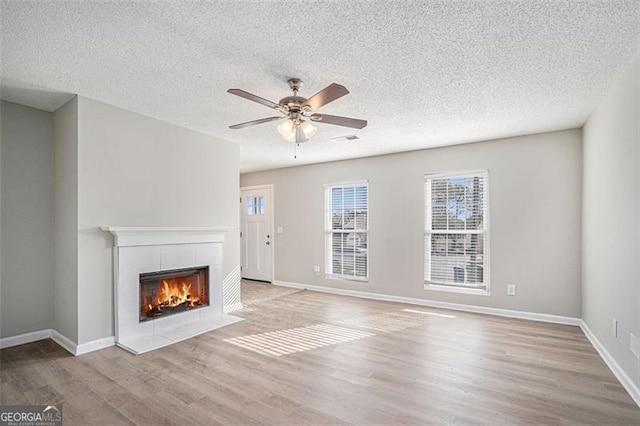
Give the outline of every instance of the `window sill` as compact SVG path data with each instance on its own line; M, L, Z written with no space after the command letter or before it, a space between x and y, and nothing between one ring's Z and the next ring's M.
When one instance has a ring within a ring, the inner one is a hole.
M472 295L487 296L491 295L489 289L482 289L459 287L451 286L435 284L433 283L425 282L424 286L424 290L437 291L455 293L470 294Z
M352 281L364 283L368 283L368 278L361 278L349 276L338 275L326 274L323 278L333 280Z

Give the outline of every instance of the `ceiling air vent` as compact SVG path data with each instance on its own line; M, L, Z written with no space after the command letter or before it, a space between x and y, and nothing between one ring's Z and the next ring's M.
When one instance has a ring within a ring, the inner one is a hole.
M345 135L347 136L343 136L331 138L332 141L339 142L344 142L357 140L361 139L356 135Z

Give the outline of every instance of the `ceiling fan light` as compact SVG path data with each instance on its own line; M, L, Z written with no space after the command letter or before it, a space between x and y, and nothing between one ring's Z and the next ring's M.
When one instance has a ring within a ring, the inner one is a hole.
M277 130L283 139L288 142L294 142L296 134L295 133L295 125L293 120L289 118L277 126Z
M301 125L300 126L304 133L307 139L309 139L313 137L317 132L317 128L309 123L308 121L302 121Z
M317 133L317 128L309 123L308 121L298 119L296 120L288 118L277 127L278 132L285 141L299 143L306 142Z

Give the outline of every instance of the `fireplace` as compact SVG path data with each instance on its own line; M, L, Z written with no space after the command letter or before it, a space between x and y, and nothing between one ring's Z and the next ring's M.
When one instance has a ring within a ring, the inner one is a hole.
M185 227L111 227L102 229L114 235L114 259L115 339L118 346L134 354L141 354L179 342L242 320L224 313L223 274L223 246L226 229ZM236 288L229 288L229 294L239 293L239 275Z
M142 322L156 319L166 316L209 306L209 266L169 270L140 274L140 310L139 321Z

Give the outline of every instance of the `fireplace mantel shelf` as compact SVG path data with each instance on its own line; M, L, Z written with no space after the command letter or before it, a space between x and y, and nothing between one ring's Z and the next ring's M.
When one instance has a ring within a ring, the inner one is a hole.
M114 233L119 232L225 232L229 230L229 227L102 227L101 230Z
M130 246L155 245L220 242L224 241L224 234L232 228L226 227L101 227L102 231L109 232L114 235L114 243L115 247Z

